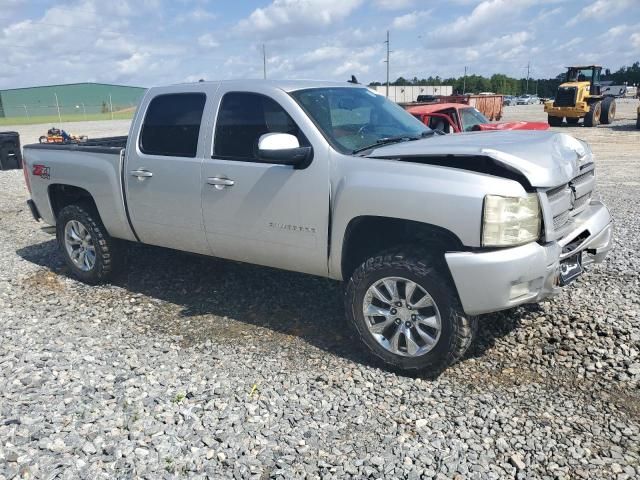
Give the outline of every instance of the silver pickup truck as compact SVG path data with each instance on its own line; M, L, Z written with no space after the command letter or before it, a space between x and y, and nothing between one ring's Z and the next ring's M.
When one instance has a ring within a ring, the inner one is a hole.
M384 361L401 369L438 371L462 357L478 326L478 315L545 299L576 278L588 263L602 261L612 245L611 217L606 207L592 197L595 181L593 156L587 144L563 133L531 131L483 132L446 136L431 130L386 98L359 85L301 81L227 81L205 82L149 89L139 106L128 137L105 138L74 145L27 145L24 149L25 175L32 199L28 202L34 217L55 226L62 253L74 275L88 283L104 282L124 263L126 242L136 242L344 280L347 317L366 346Z

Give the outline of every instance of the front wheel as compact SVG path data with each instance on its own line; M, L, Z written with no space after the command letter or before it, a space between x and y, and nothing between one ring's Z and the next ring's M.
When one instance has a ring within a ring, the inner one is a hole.
M64 207L60 212L56 221L56 230L58 242L66 263L75 277L88 284L96 284L105 282L110 279L123 261L121 247L118 242L110 237L100 219L96 210L87 204L75 204Z
M557 127L562 126L563 121L563 117L559 117L550 115L548 115L548 122L550 126L552 126Z
M346 305L347 315L361 340L372 353L388 364L404 370L418 370L436 374L460 359L471 343L476 329L476 318L467 316L462 309L454 287L448 275L444 273L426 256L398 250L370 258L355 271L346 288Z
M590 110L586 115L584 119L584 127L594 127L598 126L600 122L600 118L602 110L602 102L598 101L590 105Z
M614 97L605 97L602 103L600 118L600 122L605 125L613 122L615 118L616 112L616 103Z

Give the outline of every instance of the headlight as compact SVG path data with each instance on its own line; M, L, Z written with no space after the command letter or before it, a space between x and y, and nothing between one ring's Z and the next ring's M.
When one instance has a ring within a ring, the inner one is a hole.
M486 195L484 203L482 241L482 246L492 246L492 247L521 245L538 239L540 234L540 212L537 194L529 194L525 197L505 197L494 195Z

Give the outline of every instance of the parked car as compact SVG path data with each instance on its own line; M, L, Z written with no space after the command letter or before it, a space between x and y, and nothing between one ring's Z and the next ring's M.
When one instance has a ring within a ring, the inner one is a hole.
M424 94L426 95L418 95L416 101L422 103L430 103L437 102L439 97L440 96L434 95L428 95Z
M525 105L536 104L540 102L537 96L526 94L517 98L517 105Z
M508 96L504 96L503 101L503 105L508 106L512 106L517 104L517 98L514 96L506 95Z
M475 131L500 130L546 130L550 128L547 122L530 122L524 121L491 123L483 114L473 107L457 103L440 104L424 105L407 108L407 111L427 126L434 130L438 130L447 133L455 133Z
M487 93L488 94L473 94L442 96L435 96L432 101L426 103L438 103L442 104L449 103L455 103L462 104L474 107L490 120L492 121L501 119L503 110L503 95L495 95ZM398 104L406 109L425 103L423 102L410 102Z
M125 260L125 241L153 245L322 276L346 282L345 299L347 315L359 338L375 356L401 369L436 372L461 358L481 324L475 316L545 299L578 277L587 263L602 261L612 246L611 218L605 205L592 196L595 180L593 156L587 144L564 133L511 131L450 136L438 135L390 100L359 85L302 81L228 81L195 83L149 89L142 100L127 136L75 144L35 144L24 146L25 177L31 197L28 203L34 217L56 227L61 253L72 274L89 284L108 281Z

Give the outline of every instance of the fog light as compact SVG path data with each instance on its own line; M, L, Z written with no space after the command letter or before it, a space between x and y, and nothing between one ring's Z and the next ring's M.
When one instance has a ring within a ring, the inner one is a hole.
M514 300L520 297L522 297L530 294L529 282L517 284L512 286L510 292L510 300Z

